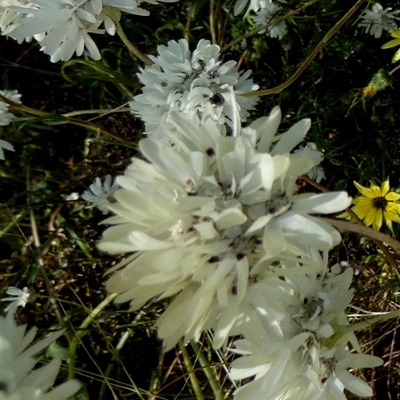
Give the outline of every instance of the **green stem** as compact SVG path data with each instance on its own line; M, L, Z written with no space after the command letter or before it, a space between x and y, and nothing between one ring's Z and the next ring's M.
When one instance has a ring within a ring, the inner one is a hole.
M121 142L125 142L125 140L119 136L104 129L96 125L89 122L84 121L68 117L47 112L40 111L24 105L22 104L16 103L4 96L0 94L0 101L6 103L13 109L24 112L28 114L37 116L39 117L55 119L56 118L61 122L74 125L83 127L87 129L91 130L113 139Z
M292 84L302 73L309 65L314 59L324 46L335 34L342 26L353 14L361 5L365 0L358 0L354 6L327 32L322 39L303 63L298 69L287 81L282 84L270 89L262 90L254 92L249 92L242 95L242 96L247 97L261 96L273 94L277 94L281 92Z
M25 210L16 215L17 216L12 216L12 221L3 228L0 232L0 239L12 228L26 215L26 210ZM4 212L3 210L2 212Z
M190 380L197 400L205 400L200 384L194 371L194 368L192 362L191 362L189 354L185 345L184 345L182 340L180 340L179 343L179 348L182 354L183 360L185 364L188 374Z
M129 40L125 34L116 14L114 9L111 7L105 7L102 9L106 11L106 12L113 21L116 27L118 35L122 41L131 53L132 53L144 63L148 65L152 65L154 63L148 57L140 52Z
M75 375L75 370L76 354L78 346L82 339L88 332L88 328L89 326L106 306L112 302L117 296L117 293L112 293L105 298L95 309L93 309L77 330L73 339L70 346L69 353L68 380L74 379Z
M400 308L399 310L395 310L387 313L385 313L374 318L373 318L353 324L340 330L340 336L350 333L361 330L364 330L371 327L373 325L380 322L399 317L400 315Z
M206 376L211 388L213 391L215 400L224 400L224 397L222 389L215 377L215 373L213 369L208 362L208 361L204 354L201 350L199 345L194 341L192 340L190 343L199 360L201 366Z

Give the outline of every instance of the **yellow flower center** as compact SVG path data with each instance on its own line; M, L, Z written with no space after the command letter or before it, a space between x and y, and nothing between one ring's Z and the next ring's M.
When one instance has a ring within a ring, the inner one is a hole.
M384 210L388 202L384 197L378 197L373 199L373 204L375 208Z

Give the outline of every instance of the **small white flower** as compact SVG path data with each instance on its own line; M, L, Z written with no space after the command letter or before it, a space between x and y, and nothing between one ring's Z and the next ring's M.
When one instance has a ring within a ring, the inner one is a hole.
M261 9L272 3L272 0L237 0L234 7L234 15L238 15L239 14L245 9L249 2L250 2L250 4L246 13L246 16L248 12L252 10L256 12L260 9Z
M14 320L13 313L9 311L6 317L0 317L0 362L1 366L0 371L0 398L6 400L66 400L80 389L80 384L75 380L69 381L60 385L49 391L55 381L59 371L61 363L61 359L54 359L46 365L36 369L32 370L37 361L33 356L47 347L59 337L63 334L63 331L56 332L32 345L34 339L38 328L33 328L26 333L26 325L22 325L18 326Z
M90 186L89 189L84 192L81 197L88 202L93 203L85 207L90 208L97 207L104 215L108 214L109 210L107 206L114 198L114 193L119 187L115 180L110 176L112 175L107 175L104 180L104 184L98 176Z
M3 301L7 301L11 302L8 306L5 311L7 311L10 309L15 309L20 306L25 307L25 306L29 299L30 295L30 293L27 287L24 287L22 290L16 287L11 286L7 289L6 293L11 296L15 296L13 297L7 297L0 300Z
M8 142L4 140L0 139L0 160L4 160L5 158L3 149L5 149L11 151L15 151L13 145ZM0 117L1 119L1 115Z
M208 40L201 39L192 53L185 38L177 41L171 41L165 46L158 46L159 57L150 56L154 64L143 69L137 74L143 86L143 93L136 96L130 103L132 109L146 124L146 134L155 139L163 138L162 127L168 114L172 111L181 112L191 119L201 122L206 111L212 110L212 114L218 124L232 126L236 110L238 108L241 120L245 121L258 98L252 97L234 96L259 89L250 78L251 70L239 72L235 61L231 60L223 63L219 58L220 52L219 46L211 44Z
M13 114L8 112L9 108L8 104L0 100L0 126L5 126L9 125L10 121L15 117ZM0 90L0 94L5 97L14 102L17 103L21 104L21 94L19 94L17 90ZM0 151L1 151L1 147L3 147L9 150L13 150L3 146L0 142ZM0 159L4 159L5 158L1 158L1 152L0 154ZM8 142L2 141L6 143Z
M307 174L309 177L318 183L322 182L320 181L326 178L324 170L321 165L316 165L318 166L313 167ZM301 151L314 150L318 150L316 144L312 142L308 142L305 146L299 146L299 150L295 150L295 152Z
M254 17L255 26L256 28L261 27L270 22L275 18L280 11L281 7L275 5L274 3L269 3L271 4L266 4L266 6L258 11ZM267 28L268 32L267 34L272 38L275 38L285 34L287 31L287 26L285 21L282 21L277 24ZM267 31L264 29L259 32L264 33Z
M400 10L392 11L391 6L385 9L378 3L372 5L372 10L365 10L361 17L363 21L358 24L359 27L365 27L365 32L369 33L377 38L381 37L383 30L388 31L397 29L397 24L395 20L399 20L400 18L396 16L400 13Z

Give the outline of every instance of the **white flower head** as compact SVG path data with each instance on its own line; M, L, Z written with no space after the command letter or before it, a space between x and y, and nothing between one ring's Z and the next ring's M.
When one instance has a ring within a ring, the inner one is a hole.
M119 187L116 181L109 174L104 178L104 184L98 176L90 186L89 189L84 192L81 197L85 200L90 203L86 208L91 208L95 207L102 211L104 215L108 214L109 210L107 205L114 200L114 193Z
M101 57L100 52L89 33L102 34L106 32L113 35L116 29L111 17L119 19L122 11L130 14L146 16L150 13L139 6L141 1L127 0L34 0L34 9L28 4L18 7L12 6L11 10L20 14L16 26L12 30L8 29L8 34L15 39L23 39L37 35L41 35L39 39L42 51L51 56L51 61L56 62L62 60L67 62L75 53L80 57L84 51L93 59L98 61ZM159 4L154 0L145 0L152 4ZM99 28L104 23L104 29Z
M11 296L14 296L12 297L8 297L1 299L1 301L10 302L11 302L8 306L5 311L7 311L11 309L14 310L19 306L24 307L28 301L30 296L29 288L25 287L22 290L16 287L11 286L7 289L6 293Z
M156 138L162 138L162 126L166 115L172 111L178 111L184 113L187 117L201 121L204 114L210 107L215 120L222 125L226 124L232 127L235 108L239 109L240 117L244 122L257 101L256 97L245 98L237 95L259 89L250 78L251 71L239 72L235 61L231 60L223 63L219 58L220 52L219 46L211 44L208 40L201 39L192 53L185 38L180 40L168 42L167 46L162 45L158 47L159 56L150 56L154 64L143 69L138 74L139 79L144 86L143 93L136 96L130 103L132 109L146 124L146 134ZM236 95L231 94L232 89Z
M262 296L255 300L254 305L259 318L265 327L265 332L260 334L258 338L245 333L246 338L235 342L234 352L243 355L232 363L231 378L239 380L255 376L253 381L242 386L235 393L235 400L265 398L311 400L344 399L343 390L345 388L362 397L372 396L372 391L365 382L349 373L346 369L353 368L374 367L383 363L378 357L360 354L349 354L348 342L352 343L359 350L359 345L353 333L341 337L341 327L348 325L345 309L352 298L352 291L349 287L351 283L352 273L348 270L341 274L335 267L330 272L320 276L313 274L298 274L285 278L287 285L286 296L275 299L280 305L280 317L276 316ZM264 292L264 297L269 296L268 292Z
M21 7L34 9L38 7L33 2L26 0L1 0L0 5L0 27L1 35L5 36L10 34L13 30L17 28L20 24L21 19L23 19L23 14L15 10L14 11L14 7ZM32 36L18 39L17 38L18 43L22 43L24 40L28 42L32 40ZM33 36L34 38L39 41L44 38L44 34L37 34Z
M276 107L269 117L261 118L243 130L238 126L231 136L224 136L219 125L211 115L202 126L181 113L171 113L170 122L175 126L169 137L175 146L150 139L143 139L138 146L148 162L135 158L122 177L116 178L122 189L115 193L116 202L107 206L115 215L104 222L115 225L106 230L98 248L111 253L137 252L112 269L119 271L108 280L108 291L120 293L117 302L131 301L131 310L137 309L153 297L165 298L178 295L159 321L159 336L165 339L165 348L170 348L183 336L188 340L198 337L206 326L216 326L223 310L235 302L239 308L246 294L250 275L261 273L265 260L283 256L294 259L294 268L303 268L295 262L310 259L309 253L327 250L340 242L340 235L333 227L309 214L330 213L341 210L349 205L351 200L346 193L310 194L297 195L296 180L319 162L321 157L318 151L290 153L304 138L310 126L310 120L302 120L281 135L275 136L280 122L280 110ZM230 328L227 324L223 330L217 345L221 345ZM222 325L227 321L236 322L226 312ZM277 273L285 275L283 269Z
M255 28L261 27L270 22L276 17L279 12L281 8L273 3L269 3L263 8L256 12L256 15L254 16ZM267 33L271 38L275 38L285 34L287 31L287 26L285 21L282 21L277 24L270 26L267 29ZM261 30L260 29L260 33L265 33L266 31L265 29Z
M0 317L0 362L1 366L0 371L0 399L9 400L66 400L80 389L80 384L75 380L69 381L58 386L49 392L48 390L53 386L59 371L61 363L61 359L54 359L45 366L32 370L37 361L33 356L50 345L54 341L62 335L63 331L56 332L32 345L34 339L37 331L37 327L32 329L26 333L26 325L22 325L18 326L14 320L13 313L9 311L6 317Z
M397 26L396 20L400 20L400 18L396 16L400 13L400 10L392 11L391 6L385 9L378 3L372 5L372 10L365 10L361 17L363 21L358 24L359 27L365 27L365 32L371 35L375 36L375 38L380 38L384 29L385 31L396 30Z

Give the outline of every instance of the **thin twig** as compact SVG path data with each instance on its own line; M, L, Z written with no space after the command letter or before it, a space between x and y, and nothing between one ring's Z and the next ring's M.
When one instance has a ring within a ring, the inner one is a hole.
M48 278L44 268L45 266L43 255L40 250L41 246L40 238L33 208L31 205L31 199L29 194L31 193L30 184L30 172L27 168L26 178L27 182L27 188L28 196L27 201L29 209L32 234L34 239L33 243L37 251L36 257L37 263L41 271L50 300L57 318L60 324L63 328L67 328L64 319L57 302L51 283ZM71 342L70 334L66 330L65 335L69 343Z
M292 84L302 73L309 65L314 59L327 42L331 39L342 26L353 14L361 5L365 0L358 0L354 6L328 31L306 59L302 64L296 71L287 81L282 84L270 89L262 90L254 92L249 92L242 95L244 97L265 96L263 95L277 94L281 92Z
M75 335L70 345L69 352L69 356L68 379L70 380L74 379L75 375L75 371L76 353L78 346L82 339L88 332L88 328L89 326L106 306L112 302L117 296L115 292L106 297L103 301L92 310L82 323L75 333Z
M310 6L316 3L321 0L313 0L294 10L290 10L288 13L281 17L279 17L263 25L234 40L225 46L221 49L221 53L226 51L237 43L243 41L241 40L246 39L256 35L262 30L264 30L272 26L274 26L287 19L299 13Z
M0 101L7 103L11 108L32 115L45 118L49 118L53 119L58 118L60 122L64 122L65 123L83 127L90 130L95 131L103 135L122 142L126 142L123 138L100 127L96 125L89 122L67 117L62 115L59 115L47 112L40 111L24 105L15 102L0 94Z
M152 65L153 63L150 58L140 52L129 40L125 34L114 9L111 7L107 7L107 6L103 8L107 10L106 11L108 15L113 21L116 27L118 35L122 41L131 53L132 53L144 63L148 65Z

